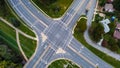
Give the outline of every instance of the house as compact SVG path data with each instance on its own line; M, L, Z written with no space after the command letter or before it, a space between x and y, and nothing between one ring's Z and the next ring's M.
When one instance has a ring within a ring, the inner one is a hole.
M110 20L109 19L105 19L101 21L100 22L104 24L109 24L110 22Z
M120 23L117 23L117 25L114 33L114 37L118 39L120 39Z
M110 22L110 20L108 19L106 19L99 22L102 23L104 28L104 32L106 33L110 31L110 29L108 25Z
M102 25L104 26L104 32L106 33L110 31L110 29L108 25L106 24Z
M111 3L115 0L107 0L107 3Z
M105 11L109 12L113 12L114 10L113 5L108 3L106 3L104 7Z

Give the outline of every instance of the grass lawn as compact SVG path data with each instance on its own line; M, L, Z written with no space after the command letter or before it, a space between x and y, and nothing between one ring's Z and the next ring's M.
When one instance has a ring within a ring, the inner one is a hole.
M24 36L20 34L19 33L19 37L20 43L21 45L23 50L28 58L30 58L34 52L36 48L37 43L36 45L37 41L27 38Z
M62 59L58 60L57 60L51 63L48 67L48 68L79 68L77 65L68 60ZM67 67L65 67L65 66L66 66Z
M17 46L16 39L16 34L15 30L6 24L4 22L0 21L0 37L2 37L5 41L6 43L10 44L10 47L14 50L15 50L19 51L18 44ZM34 53L36 46L36 44L37 42L28 38L27 38L20 34L20 38L18 39L22 40L20 42L22 45L22 47L24 51L27 56L28 57L32 57L30 56Z
M102 59L103 60L110 64L116 68L119 68L120 66L120 61L117 60L113 58L98 50L87 43L84 38L83 33L82 33L77 30L80 28L78 27L77 27L78 25L79 26L79 22L77 25L77 26L76 25L77 29L76 27L75 29L74 32L74 37L86 47L96 55Z
M0 21L0 37L3 38L6 43L10 45L9 47L10 47L14 50L19 51L18 48L16 41L16 37L15 30L10 27L6 24L4 22Z
M16 36L15 31L15 30L6 24L4 22L0 21L0 31L2 31L7 35L10 37L15 39Z
M36 37L34 32L29 29L28 26L27 26L23 24L24 25L20 25L20 27L17 27L25 33L31 36Z
M42 0L30 0L32 1L40 8L48 15L49 15L50 17L57 18L63 15L68 8L71 4L73 1L74 0L57 0L52 3L48 4L50 5L47 4L47 5L42 2ZM50 1L51 0L49 0L49 1ZM53 1L54 0L52 0L52 1Z

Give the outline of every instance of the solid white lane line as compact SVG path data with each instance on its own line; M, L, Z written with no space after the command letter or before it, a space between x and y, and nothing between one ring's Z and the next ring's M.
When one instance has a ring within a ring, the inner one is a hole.
M37 64L38 65L42 58L43 57L50 47L50 44L45 50L41 56L40 56L38 60L33 67L34 68L36 68Z
M44 26L48 27L48 25L47 25L42 21L38 18L26 7L21 0L19 0L20 2L29 13L39 21L40 21L40 24L41 22Z
M68 46L69 48L77 54L82 58L93 66L96 67L96 64L93 63L88 59L81 54L79 53L74 49L70 46Z

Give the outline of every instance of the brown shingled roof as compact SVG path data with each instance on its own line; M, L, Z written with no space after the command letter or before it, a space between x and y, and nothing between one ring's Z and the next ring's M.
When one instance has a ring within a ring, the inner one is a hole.
M114 37L118 39L120 39L120 22L118 25L117 23L116 29L114 33Z

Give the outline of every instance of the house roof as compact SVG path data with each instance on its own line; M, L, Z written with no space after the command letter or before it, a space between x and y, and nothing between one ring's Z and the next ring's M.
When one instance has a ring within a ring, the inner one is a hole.
M117 23L116 29L114 33L114 37L118 39L120 39L120 22L118 25Z
M110 23L109 19L104 19L106 20L99 21L103 24L104 28L104 32L106 33L110 31L110 29L108 25Z
M108 4L106 3L104 7L105 9L105 11L112 12L114 11L113 6L112 4Z
M120 24L118 22L117 27L118 28L120 28Z
M110 22L110 20L109 19L105 19L101 21L100 22L104 24L109 24Z
M107 2L112 3L114 1L112 0L107 0Z
M103 24L104 28L104 32L106 33L110 31L110 29L108 25L107 24Z

